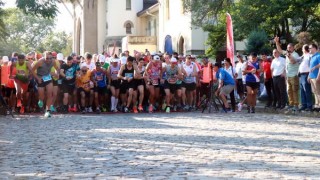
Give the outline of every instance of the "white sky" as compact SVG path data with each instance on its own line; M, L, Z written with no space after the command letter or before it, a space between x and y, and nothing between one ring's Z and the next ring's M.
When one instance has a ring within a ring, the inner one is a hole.
M60 12L56 18L56 31L65 31L68 33L72 33L73 29L73 21L71 16L68 12L64 5L62 4L58 4L58 8ZM15 6L15 0L3 0L3 1L5 4L4 8L16 7ZM72 6L67 4L68 7L71 12L72 12Z

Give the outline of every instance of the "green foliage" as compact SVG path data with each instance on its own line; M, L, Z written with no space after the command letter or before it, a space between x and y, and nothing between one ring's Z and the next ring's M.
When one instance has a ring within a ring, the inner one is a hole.
M320 2L317 0L295 0L289 1L281 0L283 1L275 0L241 0L237 1L221 0L214 0L210 1L200 0L195 1L193 0L184 0L184 4L186 12L190 12L192 15L192 23L197 26L204 27L211 25L218 26L215 28L211 28L207 31L211 34L210 30L214 31L211 38L209 34L208 43L211 46L207 52L212 53L217 52L223 45L217 47L217 43L225 42L225 40L217 42L218 38L216 37L223 37L226 32L225 30L219 31L216 29L222 29L222 24L220 16L224 16L224 12L229 12L233 18L234 32L234 40L241 40L246 39L251 32L257 29L263 29L266 33L268 37L280 36L286 39L286 42L294 42L294 38L293 35L301 32L308 31L315 40L319 42L320 38L319 34L320 30ZM215 18L219 20L220 24L217 21L211 20Z
M268 37L268 36L264 30L253 30L249 35L247 39L246 48L247 53L255 52L258 54L259 54L263 52L269 53L271 52L271 48L269 44Z
M67 47L68 41L69 36L64 33L52 33L55 25L53 19L48 19L31 15L24 14L21 10L13 8L11 9L4 9L7 15L4 21L5 23L8 35L6 41L2 41L3 46L0 47L0 51L2 55L9 55L13 52L22 52L26 53L32 51L55 50L58 52L60 52Z

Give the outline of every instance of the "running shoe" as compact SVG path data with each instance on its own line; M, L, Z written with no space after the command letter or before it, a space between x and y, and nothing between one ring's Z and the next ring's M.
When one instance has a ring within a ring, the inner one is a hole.
M92 113L93 112L92 107L87 108L88 111L86 112Z
M21 99L18 99L17 102L17 107L22 107Z
M43 101L41 100L38 101L38 105L41 109L43 106Z
M167 106L166 109L166 113L170 113L170 106Z
M238 103L238 110L240 113L243 107L243 104L242 103Z
M101 112L100 108L98 107L97 106L96 111L99 115Z
M129 111L128 107L125 107L124 110L125 113L128 113Z
M56 110L54 106L52 104L50 107L50 111L52 112L56 112Z
M133 112L136 113L138 113L137 107L135 105L133 108Z
M46 118L52 117L51 116L51 115L50 111L47 111L44 116Z
M20 114L24 114L25 113L25 109L24 106L21 106L20 110Z
M154 105L150 104L148 109L149 113L152 113L153 111L153 106Z
M138 109L141 113L143 110L143 109L142 105L139 105Z

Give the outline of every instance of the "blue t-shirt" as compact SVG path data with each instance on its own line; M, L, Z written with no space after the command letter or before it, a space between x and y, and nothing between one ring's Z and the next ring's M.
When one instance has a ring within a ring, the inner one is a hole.
M101 87L105 87L107 86L106 81L106 74L103 72L95 71L93 72L94 76L95 81L96 79L97 85L97 86L103 88Z
M318 52L316 53L313 55L312 55L310 63L310 69L318 65L319 63L320 65L320 53ZM318 68L313 71L309 73L309 77L312 79L313 79L317 78L319 70L319 68Z
M220 80L223 80L225 86L226 85L235 85L235 82L233 78L227 71L222 68L220 68L218 72L216 74L216 78Z

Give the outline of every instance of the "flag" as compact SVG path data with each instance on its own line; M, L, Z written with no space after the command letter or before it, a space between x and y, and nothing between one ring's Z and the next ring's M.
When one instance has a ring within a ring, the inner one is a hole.
M231 16L228 12L227 15L227 40L226 44L227 58L230 58L231 60L231 62L233 66L235 65L234 62L234 47L233 32L233 28Z

